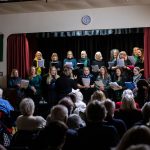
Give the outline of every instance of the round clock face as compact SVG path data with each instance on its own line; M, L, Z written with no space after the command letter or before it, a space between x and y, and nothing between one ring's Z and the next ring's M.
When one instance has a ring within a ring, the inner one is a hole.
M88 25L91 21L91 17L87 15L83 16L81 20L84 25Z

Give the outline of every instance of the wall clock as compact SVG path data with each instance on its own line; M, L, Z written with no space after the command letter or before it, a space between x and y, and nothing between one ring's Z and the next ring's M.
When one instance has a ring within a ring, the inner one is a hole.
M88 25L91 21L91 17L87 15L86 15L81 18L81 22L85 25Z

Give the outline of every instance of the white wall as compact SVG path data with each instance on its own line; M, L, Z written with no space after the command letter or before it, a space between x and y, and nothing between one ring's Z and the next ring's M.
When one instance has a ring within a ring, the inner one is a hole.
M80 30L101 29L123 28L140 27L145 27L150 26L150 21L149 17L150 13L150 6L127 6L123 7L113 7L94 9L77 10L67 11L63 11L47 12L16 14L0 15L0 33L4 33L4 47L3 62L0 62L0 72L3 72L4 76L6 75L6 55L7 39L8 35L12 34L13 33L25 33L42 32L63 31ZM88 25L84 25L81 23L81 19L83 15L87 15L91 16L92 20L90 24Z

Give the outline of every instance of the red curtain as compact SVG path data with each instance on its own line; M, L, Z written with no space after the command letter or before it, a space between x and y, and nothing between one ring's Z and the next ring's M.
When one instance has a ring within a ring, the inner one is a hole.
M28 41L26 37L26 34L12 34L14 35L10 35L7 40L7 75L10 76L11 72L12 69L14 68L18 69L19 73L19 76L23 78L25 78L28 73L29 69L29 48Z
M144 74L146 79L149 78L150 78L150 28L145 28L144 31Z

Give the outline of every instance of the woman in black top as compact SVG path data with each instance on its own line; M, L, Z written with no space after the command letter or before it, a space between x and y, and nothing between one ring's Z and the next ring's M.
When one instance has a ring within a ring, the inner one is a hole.
M69 67L65 66L61 75L60 78L57 79L55 85L56 86L57 98L59 100L64 97L68 95L72 90L72 89L76 89L77 87L75 80L71 79L70 76L71 76L71 72Z

